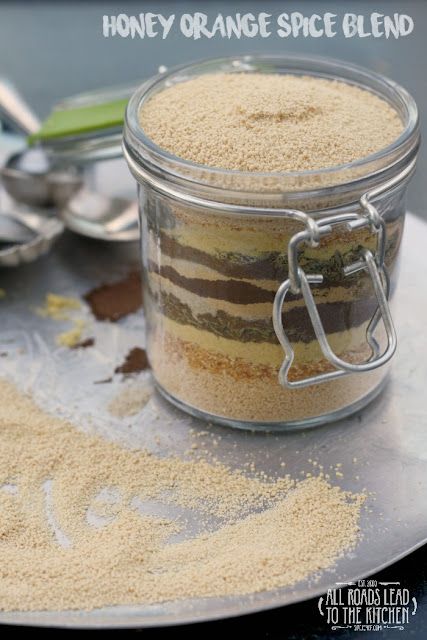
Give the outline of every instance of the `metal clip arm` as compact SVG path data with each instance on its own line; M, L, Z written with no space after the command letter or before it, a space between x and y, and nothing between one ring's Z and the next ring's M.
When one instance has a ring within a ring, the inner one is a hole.
M384 267L385 245L385 224L375 219L375 226L369 215L361 217L357 214L343 214L339 216L326 218L318 223L319 237L331 233L334 225L345 223L350 230L370 225L378 235L375 256L367 249L363 250L360 260L345 268L344 276L363 270L367 271L371 278L378 306L367 328L367 341L371 349L371 357L364 363L349 363L336 355L329 344L310 286L324 282L321 274L306 274L298 264L297 253L299 244L310 240L310 229L295 234L289 243L288 249L289 257L289 279L280 286L276 294L273 307L273 325L279 341L285 353L285 358L279 373L279 383L288 388L300 388L328 381L352 373L368 372L381 366L390 360L396 350L397 342L396 334L388 303L388 299L390 287L388 275ZM335 367L335 371L320 374L294 382L289 381L288 374L294 360L294 351L284 329L282 311L288 290L301 293L308 311L313 328L323 354L328 361ZM382 318L387 336L387 345L382 354L373 332Z

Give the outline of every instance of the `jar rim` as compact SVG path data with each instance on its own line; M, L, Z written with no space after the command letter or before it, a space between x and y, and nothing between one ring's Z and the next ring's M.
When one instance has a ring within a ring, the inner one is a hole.
M402 161L407 162L416 154L419 143L419 119L417 105L407 90L391 79L358 65L330 58L296 54L270 55L255 54L220 58L211 58L175 67L143 83L130 99L126 112L124 132L124 143L128 149L144 167L181 186L186 190L201 184L209 191L218 187L214 182L221 181L223 191L225 182L235 189L240 180L252 182L270 180L281 183L280 193L288 193L286 182L293 183L298 187L289 190L296 196L309 195L314 191L318 194L337 187L352 190L366 180L390 170L401 168ZM283 172L272 171L268 172L246 171L201 165L174 155L158 145L147 136L139 123L139 113L143 103L153 95L174 83L187 80L191 77L214 72L251 72L278 73L278 68L281 73L301 74L333 79L359 86L384 99L398 112L404 122L404 130L391 144L374 153L349 163L319 169Z

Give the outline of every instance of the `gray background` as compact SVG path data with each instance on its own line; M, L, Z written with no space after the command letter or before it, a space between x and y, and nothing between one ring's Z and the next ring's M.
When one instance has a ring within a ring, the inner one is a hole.
M423 123L427 122L427 81L426 66L427 40L427 0L350 0L248 1L223 2L202 0L169 2L140 0L136 2L0 2L0 74L11 79L41 116L46 116L52 104L60 98L79 92L105 86L142 80L156 72L159 64L172 65L209 56L254 52L305 52L331 56L358 63L388 75L406 87L418 102ZM415 19L415 30L410 36L398 40L381 38L347 39L339 35L332 39L318 38L281 39L274 35L267 39L262 38L231 40L219 38L191 40L171 31L167 39L142 39L102 38L102 14L138 14L146 11L168 15L199 11L213 15L263 11L277 15L283 12L300 11L306 14L332 12L341 16L347 11L366 14L376 11L384 14L407 13ZM417 176L410 187L409 207L418 214L427 217L426 197L424 185L427 174L427 147L422 150Z

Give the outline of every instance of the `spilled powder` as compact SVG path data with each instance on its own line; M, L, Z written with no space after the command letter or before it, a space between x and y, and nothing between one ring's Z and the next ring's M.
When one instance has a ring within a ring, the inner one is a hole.
M44 302L43 306L39 307L35 310L37 314L42 317L58 321L71 321L73 326L68 330L59 334L55 337L55 341L58 346L62 346L72 348L81 341L84 329L86 324L84 319L75 316L75 312L81 309L81 302L76 298L63 296L58 294L51 293L47 293Z
M133 416L140 412L145 407L152 395L153 391L153 387L151 381L145 381L142 383L140 382L125 386L124 389L121 389L108 405L108 412L115 417L121 418Z
M82 337L84 329L85 329L86 323L82 318L73 318L73 326L70 330L63 332L59 334L55 337L55 341L58 346L62 346L70 348L75 348L82 341Z
M37 314L44 317L60 321L67 320L70 318L71 312L81 309L81 302L76 298L64 296L52 293L47 293L44 302L43 306L36 309Z
M149 364L147 355L145 350L139 347L135 347L130 350L126 356L124 361L121 365L117 366L114 372L116 373L120 373L126 376L131 374L140 372L145 370L149 368Z
M141 307L143 303L141 277L138 272L132 272L120 281L112 283L100 285L89 292L84 296L85 301L88 303L93 314L97 320L114 322L125 316L135 312Z
M140 125L147 135L158 145L175 155L202 165L245 171L283 172L312 170L345 164L363 158L388 146L402 133L403 125L398 113L386 102L367 90L342 82L306 76L260 73L219 73L203 75L171 86L153 96L143 107L140 114Z
M203 460L187 461L176 458L160 458L146 451L129 450L78 430L71 425L45 413L7 381L0 381L0 604L3 610L89 609L105 605L151 603L194 597L248 593L292 584L332 565L339 556L357 543L359 518L363 496L350 494L332 486L321 476L297 482L286 476L275 480L252 477ZM175 519L168 517L167 503L174 507Z
M73 344L72 347L74 349L85 349L94 346L95 342L95 339L90 337L82 340Z

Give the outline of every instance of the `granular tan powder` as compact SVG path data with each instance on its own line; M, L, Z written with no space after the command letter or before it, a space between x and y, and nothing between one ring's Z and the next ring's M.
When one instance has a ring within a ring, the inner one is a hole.
M358 538L358 523L363 496L350 494L332 486L321 476L296 483L288 477L272 480L245 477L242 473L203 461L185 461L175 458L159 458L146 451L131 450L78 431L69 424L46 414L8 382L0 381L0 606L2 610L89 609L104 605L150 603L193 597L248 593L292 584L334 563L338 556L355 545ZM167 502L182 515L173 521L164 516ZM157 515L143 510L147 504L164 506ZM192 522L198 533L187 531ZM214 520L214 526L202 523Z
M340 165L365 157L391 144L403 131L403 124L398 114L387 102L370 92L346 83L306 76L250 73L220 73L203 75L167 88L152 97L143 107L140 114L140 124L145 132L156 144L177 156L202 165L245 171L278 172L311 170Z

